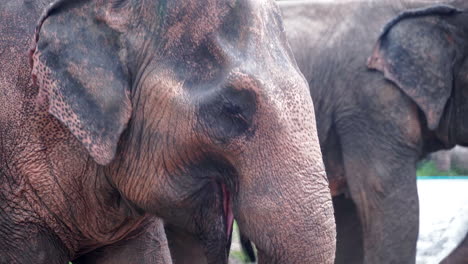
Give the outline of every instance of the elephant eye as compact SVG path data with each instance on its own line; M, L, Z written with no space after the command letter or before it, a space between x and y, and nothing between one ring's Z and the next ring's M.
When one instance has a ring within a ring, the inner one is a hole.
M200 107L200 116L202 117L201 121L207 131L214 139L223 143L228 143L231 139L252 133L253 133L253 120L256 110L256 100L254 92L244 89L239 89L229 86L219 90L217 94Z
M240 112L242 111L240 106L236 105L229 101L224 105L223 109L225 110L227 114L235 115L239 115L243 114Z
M246 122L244 115L243 107L240 105L236 104L228 99L229 98L225 98L226 100L222 108L223 113L230 116L235 119L238 119L239 121L244 120L242 121Z

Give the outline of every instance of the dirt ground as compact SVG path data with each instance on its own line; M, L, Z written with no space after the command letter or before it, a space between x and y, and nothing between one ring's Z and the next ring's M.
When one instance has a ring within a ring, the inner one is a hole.
M454 178L436 179L433 178L418 180L418 191L420 199L420 233L418 243L417 264L437 264L455 248L464 237L468 230L468 177L463 177L458 179Z
M229 260L229 264L244 264L244 262L240 260L239 260L236 258L231 256Z

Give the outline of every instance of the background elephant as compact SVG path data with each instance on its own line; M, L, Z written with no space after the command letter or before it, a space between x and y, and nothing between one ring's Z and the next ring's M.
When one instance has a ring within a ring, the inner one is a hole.
M316 132L312 101L305 80L298 70L283 32L280 11L272 1L260 0L157 1L115 0L78 1L74 0L8 0L0 5L0 250L0 263L66 263L70 259L77 263L171 263L161 220L151 215L155 215L183 231L201 244L208 263L226 263L227 249L234 216L250 239L256 243L261 263L332 263L335 253L335 229L331 200ZM34 34L30 57L26 55Z
M315 108L318 134L336 210L337 232L337 263L414 263L418 233L418 198L416 186L416 164L426 153L468 143L468 124L465 117L468 113L467 88L468 64L465 60L468 49L468 15L463 11L468 5L467 1L450 1L450 5L439 5L442 1L336 1L280 2L287 35L299 67L309 83ZM353 198L351 205L346 197ZM345 208L346 213L341 212L339 208Z
M468 233L463 240L454 251L441 261L441 264L458 264L467 263L468 261Z
M465 174L468 173L468 148L460 146L456 146L449 150L444 150L438 151L429 155L428 160L434 162L434 164L439 171L448 171L452 169L461 174Z
M436 169L440 171L449 171L451 168L451 150L442 150L429 154L426 160L428 162L433 162Z

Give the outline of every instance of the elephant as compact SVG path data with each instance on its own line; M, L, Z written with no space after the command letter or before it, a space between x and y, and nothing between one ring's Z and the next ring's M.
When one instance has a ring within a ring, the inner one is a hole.
M440 171L448 171L453 169L460 173L464 174L464 173L468 172L468 168L467 164L468 158L468 150L466 147L456 146L449 150L443 150L435 152L430 154L428 160L434 162L436 168Z
M200 244L207 263L226 263L233 219L258 247L259 263L332 263L334 259L336 232L331 198L315 125L314 109L307 83L297 67L285 35L279 8L271 0L7 0L0 5L0 251L0 263L122 263L173 263L163 225L171 225Z
M451 150L442 150L429 154L426 160L426 162L433 162L435 166L436 169L440 171L448 171L452 168L451 155Z
M311 1L279 2L288 39L300 69L308 81L315 108L318 135L334 203L337 227L337 248L336 263L415 263L419 218L419 207L415 176L417 162L428 153L442 149L448 149L457 144L466 146L468 142L468 123L465 118L468 114L468 63L465 59L468 51L468 1L429 1L423 0L379 1ZM346 213L336 211L342 208Z
M441 261L441 264L458 264L467 263L468 261L468 234L467 234L460 244L446 257Z

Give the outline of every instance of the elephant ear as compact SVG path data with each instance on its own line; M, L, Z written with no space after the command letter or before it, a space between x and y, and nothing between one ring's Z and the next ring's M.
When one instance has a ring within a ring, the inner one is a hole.
M120 58L121 49L118 33L110 28L97 14L90 1L70 1L59 0L50 6L43 15L36 30L36 35L31 54L32 71L33 79L39 87L38 101L46 106L49 113L61 121L84 146L95 161L102 165L108 164L114 157L119 139L131 116L131 103L129 97L129 80L127 72Z
M461 12L453 7L445 5L438 5L427 8L411 10L404 12L387 24L379 38L371 56L368 61L368 67L383 72L386 79L393 82L416 103L425 115L429 129L434 130L438 126L446 104L452 92L453 80L453 68L458 53L456 28L447 22L448 18Z

